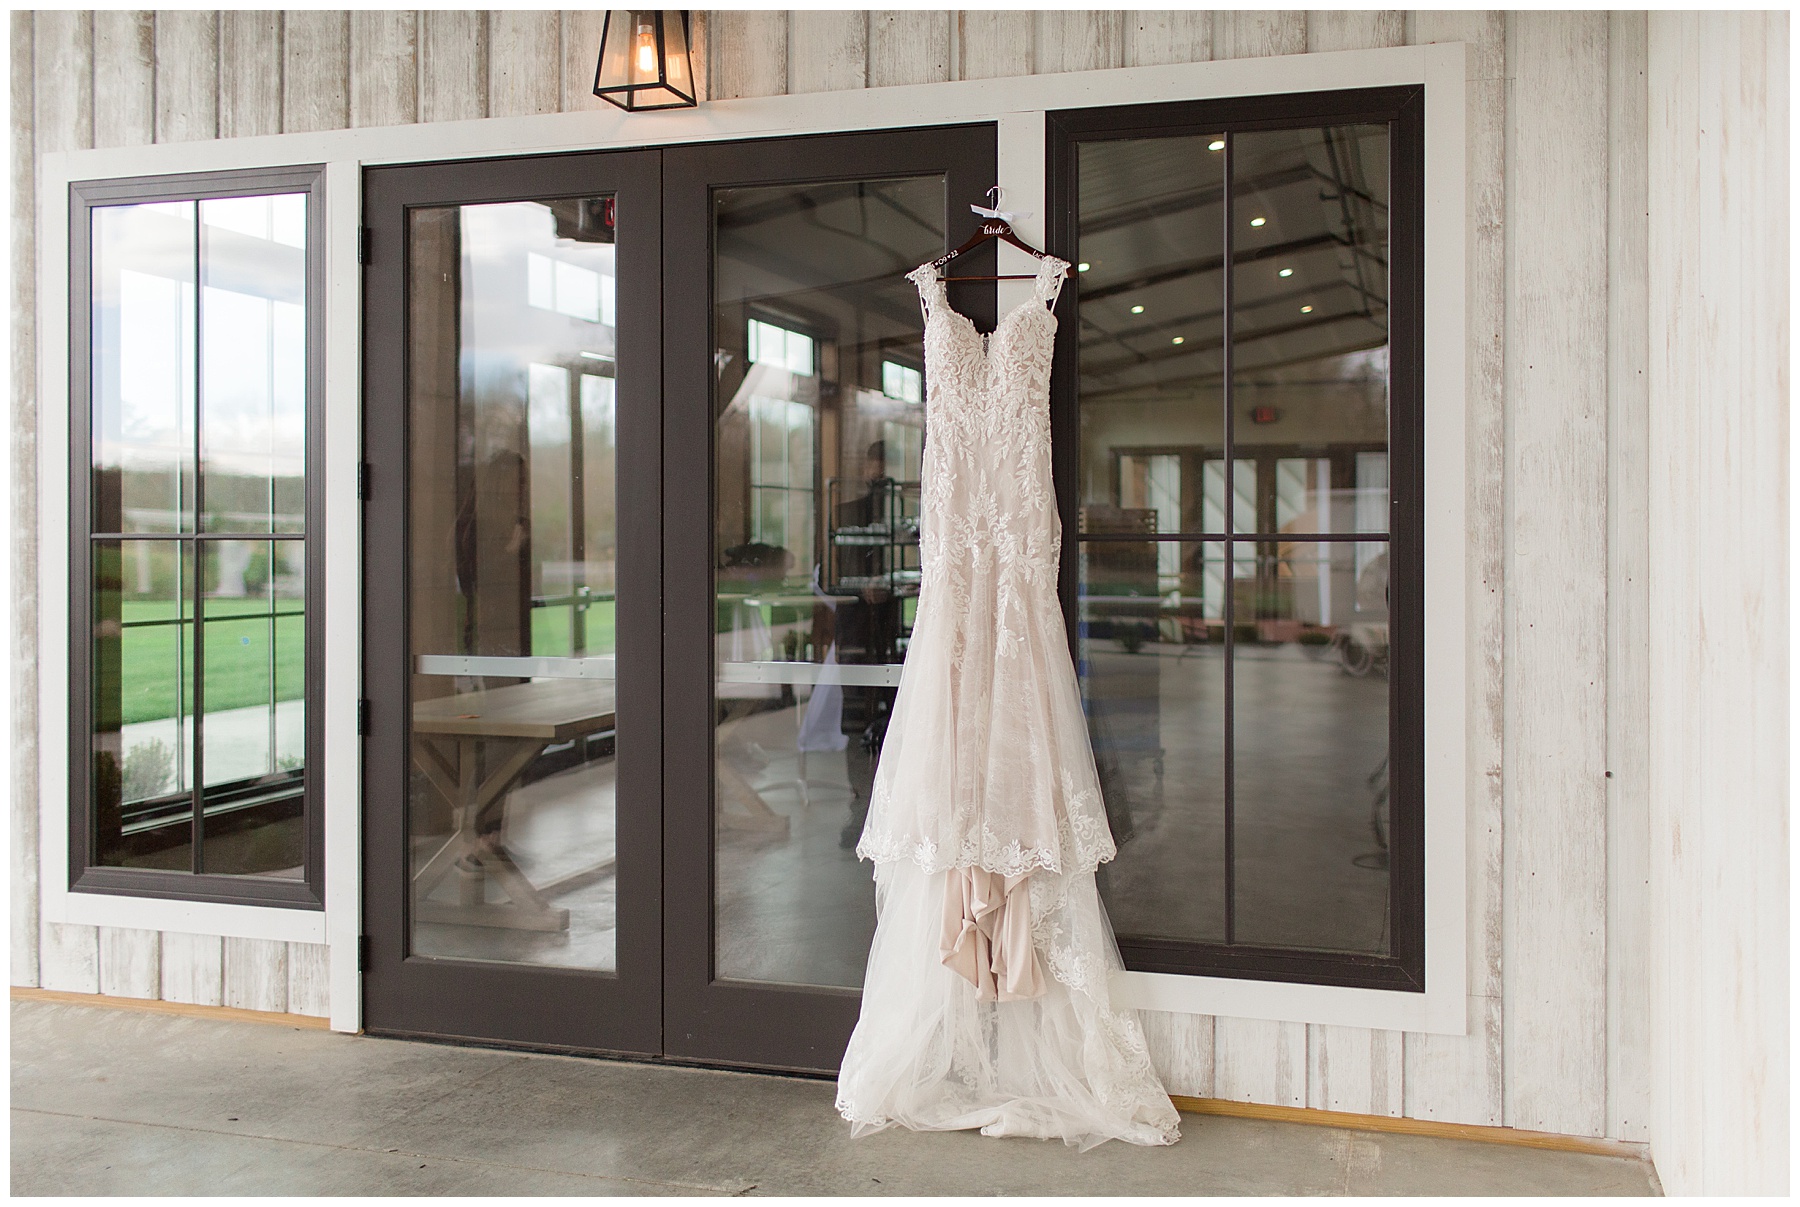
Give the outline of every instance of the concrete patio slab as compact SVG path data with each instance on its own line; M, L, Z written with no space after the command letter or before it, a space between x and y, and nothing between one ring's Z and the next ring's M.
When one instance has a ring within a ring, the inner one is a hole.
M348 1036L317 1030L56 1003L15 1001L12 1006L12 1193L19 1195L343 1195L1233 1195L1645 1195L1659 1192L1651 1165L1640 1160L1223 1117L1184 1115L1184 1140L1163 1150L1109 1143L1084 1154L1055 1143L890 1130L855 1142L833 1110L833 1086L825 1081Z

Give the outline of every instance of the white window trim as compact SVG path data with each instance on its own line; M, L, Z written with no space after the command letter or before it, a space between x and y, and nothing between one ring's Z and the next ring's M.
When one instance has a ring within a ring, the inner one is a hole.
M355 468L360 456L360 173L365 165L988 121L997 122L999 178L1017 204L1037 214L1014 224L1027 242L1043 242L1045 115L1048 110L1411 84L1425 84L1425 282L1426 632L1425 636L1426 992L1420 993L1135 972L1120 974L1121 989L1139 1007L1187 1013L1466 1035L1468 1018L1466 562L1465 496L1466 72L1463 44L1447 44L1043 75L705 103L696 109L629 115L609 107L583 112L44 154L39 165L39 576L47 606L40 610L40 673L40 840L42 916L48 921L326 943L331 947L331 1023L340 1031L360 1028L360 978L355 965L361 913L361 742L354 729L361 682L361 548ZM322 162L326 165L325 427L324 534L326 543L324 716L325 908L324 912L68 892L68 817L68 613L54 599L69 571L67 189L76 180ZM1001 308L1023 299L1024 283L1002 282Z

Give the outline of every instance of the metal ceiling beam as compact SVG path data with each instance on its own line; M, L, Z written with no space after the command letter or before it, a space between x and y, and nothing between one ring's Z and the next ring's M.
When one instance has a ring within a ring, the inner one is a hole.
M1294 323L1236 334L1233 343L1234 348L1333 325L1351 320L1374 322L1372 318L1358 311L1311 317ZM1117 360L1083 368L1082 378L1095 377L1217 351L1217 345L1208 344L1197 347L1175 346L1143 354L1139 358ZM1301 358L1306 359L1340 354L1336 352L1325 352ZM1247 372L1264 366L1250 366L1241 371ZM1387 339L1384 326L1382 343Z
M1220 271L1226 263L1222 254L1185 262L1131 277L1114 283L1093 288L1082 287L1080 295L1083 301L1100 300L1159 284ZM1328 245L1342 247L1344 243L1329 232L1246 251L1237 252L1234 263L1240 265L1297 253Z

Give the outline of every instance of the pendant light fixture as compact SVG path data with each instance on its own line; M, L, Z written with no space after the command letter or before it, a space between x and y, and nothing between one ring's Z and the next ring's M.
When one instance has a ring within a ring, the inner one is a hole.
M630 112L697 106L697 98L691 64L688 10L647 11L609 10L605 21L593 94Z

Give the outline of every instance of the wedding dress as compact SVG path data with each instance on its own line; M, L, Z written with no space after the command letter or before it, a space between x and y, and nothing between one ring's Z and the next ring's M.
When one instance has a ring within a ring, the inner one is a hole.
M841 1067L836 1105L858 1136L889 1126L1061 1139L1084 1150L1109 1139L1165 1145L1179 1138L1178 1115L1155 1073L1135 1011L1114 1004L1107 977L1122 966L1095 884L1095 868L1114 855L1056 589L1060 531L1051 479L1048 391L1056 320L1051 310L1070 265L1048 257L1035 276L1032 298L1006 315L988 338L947 304L944 283L932 263L911 272L924 306L928 433L922 458L921 585L914 626L857 853L875 864L878 920L865 977L861 1014Z

